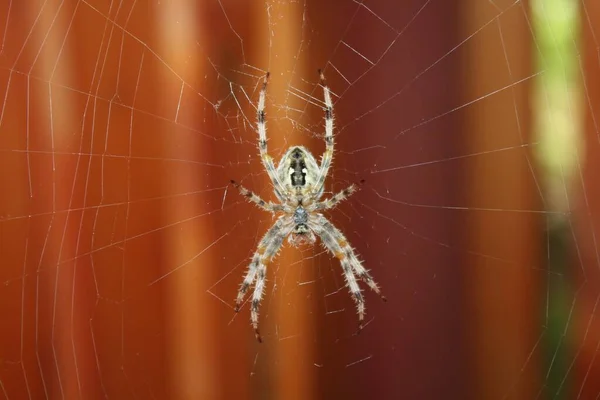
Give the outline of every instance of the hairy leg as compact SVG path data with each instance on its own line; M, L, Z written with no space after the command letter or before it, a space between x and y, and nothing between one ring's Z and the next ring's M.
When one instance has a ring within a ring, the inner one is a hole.
M264 290L266 279L266 268L268 264L279 251L285 238L289 235L293 228L293 222L290 217L284 216L278 219L262 238L248 268L247 273L239 290L236 300L235 312L239 311L244 297L252 283L255 282L254 290L251 303L251 321L258 341L262 342L258 327L258 312L259 306Z
M253 192L243 186L232 179L230 182L237 188L241 195L251 202L255 204L260 208L266 211L273 212L273 213L277 212L284 211L284 206L270 202L265 201Z

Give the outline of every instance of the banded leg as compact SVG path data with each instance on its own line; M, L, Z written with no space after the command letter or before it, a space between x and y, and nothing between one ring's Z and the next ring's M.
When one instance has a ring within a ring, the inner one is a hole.
M265 111L266 95L267 85L270 74L271 73L267 72L264 79L259 95L259 99L257 107L257 130L259 137L259 149L262 162L265 169L274 186L274 191L278 199L282 202L285 200L283 184L279 181L273 159L268 153L267 145Z
M259 256L256 252L249 266L245 277L238 291L236 302L234 309L236 313L240 310L244 297L248 290L250 286L254 281L258 270L259 260Z
M337 228L323 216L319 214L318 220L320 225L322 225L325 230L330 232L341 248L344 253L350 260L351 265L356 275L368 285L370 289L380 296L383 301L387 301L387 299L381 292L380 288L371 275L368 270L364 268L364 267L356 255L356 254L341 231Z
M284 211L284 206L270 202L266 202L261 198L253 192L245 188L245 187L233 180L229 181L239 190L240 194L244 197L249 201L256 204L260 208L266 211L276 213L274 212Z
M278 252L282 245L284 239L292 230L294 225L290 217L285 216L279 218L273 226L266 233L261 240L249 266L248 271L238 292L236 302L235 311L238 312L243 301L244 296L253 282L256 282L255 285L251 303L251 319L257 340L263 342L258 329L258 312L259 306L264 290L266 278L266 266Z
M237 295L235 310L237 313L241 306L244 296L255 279L260 263L264 261L269 255L270 244L272 245L277 237L281 237L281 242L285 238L291 229L286 221L290 217L280 217L261 239L251 261L246 275ZM279 249L274 249L275 253Z
M363 326L365 311L365 302L351 265L351 260L340 245L331 231L318 224L311 227L317 234L320 237L325 248L333 254L340 261L343 271L346 284L356 304L357 308L359 322L358 325L358 331L362 330Z
M357 185L353 184L339 192L332 197L323 201L318 202L314 204L314 210L320 210L331 209L357 191L358 191Z
M327 175L333 159L334 146L333 127L334 120L333 113L333 105L329 88L326 83L323 72L319 69L320 83L323 88L325 108L325 140L326 148L321 160L320 171L315 186L317 193L322 194L324 182Z
M350 260L352 268L358 277L366 283L369 287L373 291L379 295L383 301L387 301L387 298L382 294L378 284L375 281L369 272L362 264L356 255L356 254L346 239L343 233L338 229L322 215L318 215L317 220L318 224L322 226L325 230L330 232L339 245L343 250L344 254L346 254Z

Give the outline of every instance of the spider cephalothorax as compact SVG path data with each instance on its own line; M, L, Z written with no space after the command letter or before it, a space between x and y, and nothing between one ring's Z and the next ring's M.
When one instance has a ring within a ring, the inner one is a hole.
M340 260L346 283L356 303L359 317L359 330L362 329L365 311L364 299L355 277L362 279L374 292L381 294L378 286L359 260L356 254L342 233L318 211L330 209L356 191L357 187L353 184L326 200L320 199L324 191L324 182L332 162L334 146L333 129L333 107L330 92L323 75L319 72L324 93L325 113L325 140L326 148L319 166L311 153L303 146L294 146L288 149L276 169L267 148L265 110L266 91L269 74L265 76L257 107L257 129L259 136L259 148L263 164L271 180L278 203L266 202L252 192L235 182L231 181L246 198L265 210L279 215L276 221L261 240L249 266L248 270L237 296L235 310L238 311L249 288L254 283L254 290L251 303L251 319L257 340L262 341L258 328L258 309L264 290L266 275L266 266L279 251L285 238L294 246L305 244L313 244L319 235L324 247Z
M294 222L295 226L292 232L288 237L288 242L295 247L305 244L313 244L316 240L315 236L308 226L308 221L309 217L308 213L305 208L301 205L299 205L294 212L293 217Z

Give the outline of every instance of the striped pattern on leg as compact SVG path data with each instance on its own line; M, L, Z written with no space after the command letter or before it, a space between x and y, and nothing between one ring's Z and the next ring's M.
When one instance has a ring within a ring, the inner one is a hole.
M379 287L367 269L365 269L361 262L356 255L356 254L341 231L337 228L323 216L319 215L317 218L320 225L322 225L324 230L330 232L342 250L345 256L349 259L353 269L357 276L367 284L370 288L372 290L381 297L383 301L387 301L387 297L383 296Z
M287 216L283 216L278 219L262 238L248 268L247 273L238 292L235 308L236 312L239 311L245 295L254 281L255 284L251 302L251 321L258 341L262 342L258 327L258 313L259 305L263 295L266 281L266 268L268 264L279 251L285 239L293 229L293 220Z
M251 202L255 204L260 208L266 211L273 212L281 212L285 210L283 205L277 204L270 202L265 201L253 192L243 186L237 182L233 180L229 181L237 188L241 195Z
M353 184L345 189L339 192L329 199L315 203L314 206L314 210L318 210L331 209L357 191L358 189L357 185Z
M320 69L319 71L320 79L320 83L323 88L325 108L325 140L326 148L321 160L320 171L315 186L315 191L320 194L323 190L324 182L332 163L334 151L334 142L333 129L334 125L333 106L330 90L326 83L324 75Z
M262 162L265 169L273 184L275 194L280 201L284 201L285 200L283 184L279 181L273 159L268 153L266 131L265 106L267 85L270 74L267 71L259 95L259 99L257 107L257 130L259 137L259 141L258 145Z
M346 284L356 304L357 308L359 322L358 326L359 332L363 327L365 312L365 302L353 271L351 259L345 250L336 239L332 231L320 224L311 224L311 228L319 235L325 248L331 252L335 257L339 259L342 267Z

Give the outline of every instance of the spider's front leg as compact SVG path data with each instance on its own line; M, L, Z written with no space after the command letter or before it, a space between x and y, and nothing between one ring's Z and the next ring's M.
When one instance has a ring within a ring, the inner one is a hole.
M264 167L267 172L269 177L273 184L274 191L279 201L283 202L285 199L285 191L283 183L279 181L273 159L268 153L266 131L265 106L267 85L270 74L268 71L264 78L262 87L259 94L259 99L257 107L257 130L259 138L259 149L262 162Z
M325 105L325 142L326 148L321 160L321 164L315 186L319 198L321 193L322 195L324 182L332 163L334 152L334 143L333 128L334 122L333 109L333 105L330 91L325 79L323 72L320 70L318 71L320 78L320 84L323 88L324 101Z
M293 222L289 216L281 216L267 232L261 240L249 266L247 273L239 290L236 301L235 312L239 311L245 295L252 283L255 282L254 290L251 302L251 320L258 342L262 342L258 327L258 312L261 299L263 295L266 279L266 268L268 264L279 251L285 238L293 230Z

